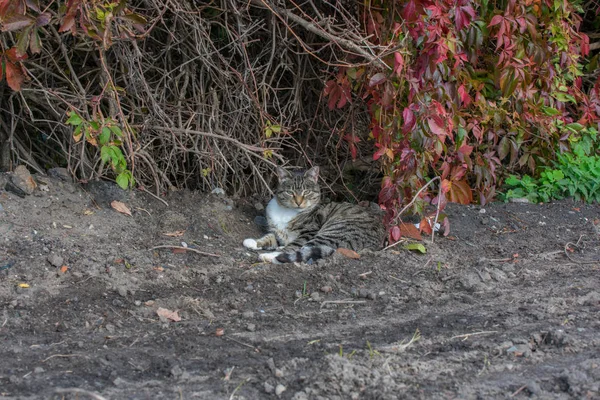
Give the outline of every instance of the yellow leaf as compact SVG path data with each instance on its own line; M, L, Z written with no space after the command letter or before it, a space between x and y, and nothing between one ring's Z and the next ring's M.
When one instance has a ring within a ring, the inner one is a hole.
M19 282L18 287L23 288L30 288L30 285L26 283L20 283Z

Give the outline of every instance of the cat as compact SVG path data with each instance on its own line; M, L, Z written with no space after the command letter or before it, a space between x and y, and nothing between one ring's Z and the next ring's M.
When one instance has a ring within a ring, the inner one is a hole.
M322 204L320 186L318 182L319 167L313 167L302 173L292 173L278 166L277 169L279 183L275 195L265 207L269 233L258 239L247 238L243 242L244 247L254 250L278 250L259 255L262 261L278 264L282 263L315 261L332 254L337 248L345 248L357 251L365 249L380 249L386 236L381 214L364 207L347 203L336 203Z

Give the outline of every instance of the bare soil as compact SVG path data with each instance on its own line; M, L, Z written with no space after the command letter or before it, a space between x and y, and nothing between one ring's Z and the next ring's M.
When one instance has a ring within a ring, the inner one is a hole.
M241 245L243 238L259 236L255 203L266 199L236 199L181 191L165 198L169 206L141 191L126 193L104 182L81 186L44 176L33 194L22 198L0 189L0 399L8 399L396 399L600 399L600 243L598 206L565 201L540 205L516 203L448 207L452 231L448 237L424 238L426 255L405 250L401 246L351 259L339 254L311 265L264 265ZM109 203L116 198L131 208L132 217L114 211ZM183 244L218 257L154 246ZM179 322L157 314L159 308L178 312Z

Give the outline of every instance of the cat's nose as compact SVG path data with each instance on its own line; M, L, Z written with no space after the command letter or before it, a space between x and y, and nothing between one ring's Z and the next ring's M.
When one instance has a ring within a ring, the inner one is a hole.
M304 200L303 196L294 195L294 200L297 205L300 206Z

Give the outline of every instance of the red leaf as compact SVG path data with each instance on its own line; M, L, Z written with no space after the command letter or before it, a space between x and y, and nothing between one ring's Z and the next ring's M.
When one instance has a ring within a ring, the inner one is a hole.
M461 84L458 89L458 93L459 95L463 106L468 107L472 100L469 94L467 89L466 89L464 84Z
M6 64L6 77L9 87L15 91L20 91L22 84L24 80L24 76L19 67L11 62L7 61Z
M448 193L448 197L449 201L462 204L469 204L473 202L473 196L472 191L468 184L466 180L461 180L459 181L452 181L452 184Z
M394 242L396 242L400 239L401 235L400 229L398 226L394 226L391 230L391 236Z
M447 193L451 190L452 184L452 182L446 179L444 179L441 184L441 193Z
M414 224L410 223L406 223L402 222L399 229L400 231L400 236L402 237L406 237L420 241L422 240L422 238L419 231L415 226Z
M414 127L416 123L416 120L413 112L408 107L403 110L403 127L402 129L405 134L410 132Z
M504 19L505 18L501 15L497 15L493 17L488 26L489 27L491 27L500 24Z
M433 231L429 222L426 218L424 218L420 221L419 226L419 231L428 235L432 234Z
M51 18L51 14L49 13L44 13L40 15L39 15L36 20L35 23L36 27L39 27L47 25L50 22Z
M432 132L433 133L438 136L442 140L444 139L447 134L445 128L439 124L444 122L435 120L439 118L433 117L432 118L428 118L428 124Z
M381 156L385 154L387 150L387 148L382 146L373 154L373 159L374 161L378 160Z
M75 15L69 14L67 14L63 19L63 21L59 29L60 33L68 31L72 29L74 25L75 21Z
M372 76L369 81L369 86L372 87L380 84L385 81L387 77L386 76L384 73L380 72Z
M469 156L472 152L474 147L469 145L463 144L459 149L458 151L466 156Z
M404 67L404 59L401 53L397 52L395 54L395 61L394 70L398 76L400 76Z
M7 20L2 22L2 31L6 32L18 30L29 26L33 25L34 21L32 18L26 15L14 15Z
M14 47L6 51L6 55L11 62L15 63L24 60L28 58L27 54L20 54L17 48L18 47Z

